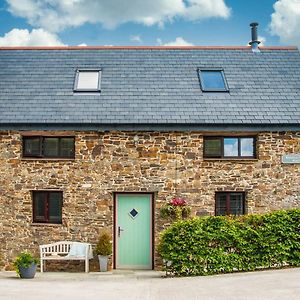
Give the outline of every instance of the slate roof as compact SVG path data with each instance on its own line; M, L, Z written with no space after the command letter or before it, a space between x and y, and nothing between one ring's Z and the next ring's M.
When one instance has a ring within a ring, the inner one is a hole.
M200 129L211 128L243 128L300 129L300 54L296 47L274 48L261 48L261 53L253 53L250 47L108 47L68 47L66 48L0 48L0 128L40 128L44 127L79 128L125 128L129 129L174 128ZM224 69L230 93L205 93L201 91L197 68L215 67ZM85 94L73 92L75 73L78 68L102 68L101 94Z

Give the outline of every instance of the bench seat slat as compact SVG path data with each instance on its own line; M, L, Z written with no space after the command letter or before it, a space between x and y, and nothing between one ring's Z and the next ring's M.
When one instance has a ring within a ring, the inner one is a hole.
M85 257L54 257L48 256L50 257L44 257L43 260L85 260Z

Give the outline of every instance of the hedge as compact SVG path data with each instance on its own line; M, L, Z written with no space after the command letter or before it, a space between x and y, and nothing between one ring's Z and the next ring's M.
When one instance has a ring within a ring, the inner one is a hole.
M224 216L197 218L176 222L162 232L160 242L158 246L158 252L166 263L165 266L167 273L178 276L206 275L239 271L250 271L263 268L278 268L286 266L300 266L300 209L295 209L284 211L277 211L272 213L261 215L250 215L237 217L231 216Z

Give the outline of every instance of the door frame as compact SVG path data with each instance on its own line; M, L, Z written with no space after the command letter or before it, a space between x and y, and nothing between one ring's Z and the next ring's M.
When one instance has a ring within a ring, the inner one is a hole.
M117 212L117 197L119 194L134 195L149 195L150 197L150 207L151 209L150 214L151 214L150 219L151 225L150 223L150 228L151 232L150 235L151 241L150 239L151 246L150 244L151 250L150 248L151 260L151 268L153 271L154 267L154 260L155 238L155 217L154 196L154 192L113 192L113 269L116 269L116 255L117 251L116 246L117 246L116 239Z

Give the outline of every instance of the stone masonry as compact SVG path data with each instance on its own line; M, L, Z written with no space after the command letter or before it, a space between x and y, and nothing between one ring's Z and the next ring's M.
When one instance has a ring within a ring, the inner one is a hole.
M75 159L34 159L22 158L22 135L27 132L7 131L0 131L0 268L10 269L13 258L22 250L29 250L38 255L38 245L63 240L75 240L96 243L101 228L108 228L112 233L113 219L113 192L154 192L155 208L155 231L156 243L160 231L166 225L159 217L159 208L177 194L187 199L192 208L192 216L215 215L215 191L246 191L246 213L261 213L300 206L300 164L281 164L282 154L300 153L300 132L262 132L257 135L257 159L245 160L203 159L203 132L82 132L78 131L67 133L75 136L76 152ZM32 224L32 190L63 190L63 224ZM96 269L97 264L94 258L91 269ZM50 132L36 132L32 134L46 135ZM58 135L67 132L54 132Z

